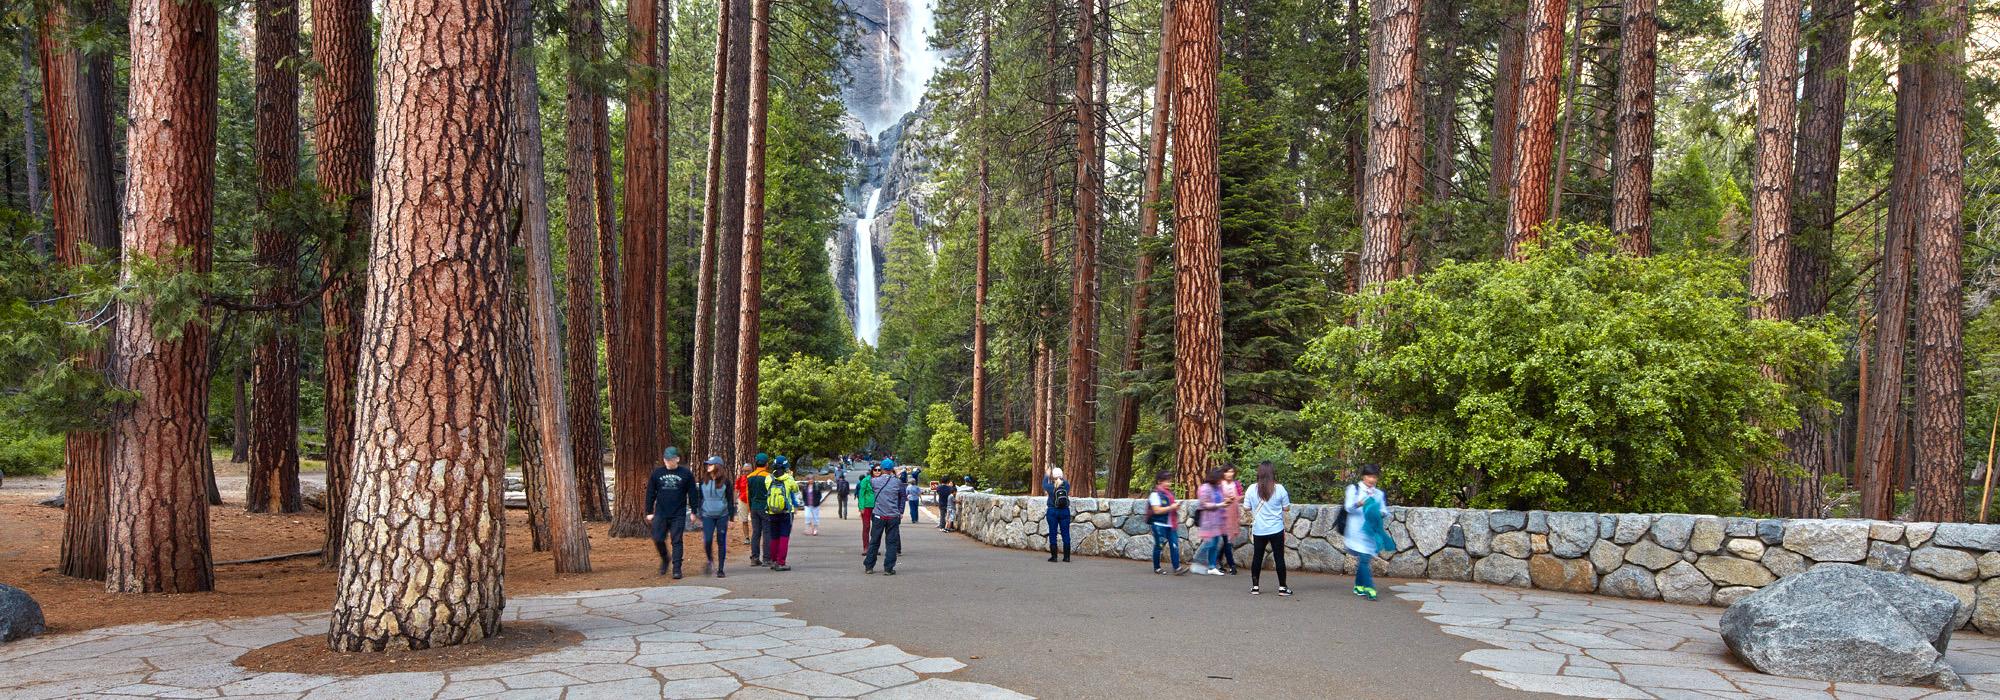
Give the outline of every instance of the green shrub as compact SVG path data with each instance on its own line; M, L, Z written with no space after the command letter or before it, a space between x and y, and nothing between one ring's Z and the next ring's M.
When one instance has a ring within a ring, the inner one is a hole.
M1781 376L1812 376L1839 357L1828 331L1788 322L1747 320L1742 261L1712 254L1673 254L1642 258L1616 253L1615 240L1602 230L1551 231L1525 261L1448 262L1426 273L1344 301L1345 311L1362 322L1329 330L1301 361L1325 382L1324 394L1304 411L1314 431L1304 455L1327 463L1382 462L1389 485L1408 503L1484 507L1727 513L1738 509L1741 472L1750 465L1770 465L1780 449L1773 431L1798 425L1798 406L1826 400L1769 378L1760 369L1769 364Z
M30 476L46 474L61 469L64 459L64 440L61 435L42 432L0 422L0 474L11 476Z

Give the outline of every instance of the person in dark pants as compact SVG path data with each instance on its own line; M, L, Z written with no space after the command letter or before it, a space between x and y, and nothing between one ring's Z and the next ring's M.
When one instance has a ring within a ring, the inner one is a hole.
M724 567L727 555L727 531L729 522L736 514L735 492L722 467L723 461L719 456L710 456L707 461L704 474L698 490L700 507L696 512L700 515L703 531L704 549L707 560L704 567L704 573L712 573L717 578L726 578Z
M847 503L850 493L850 485L845 477L845 471L843 468L838 475L835 485L835 490L838 503L838 515L840 519L847 519Z
M746 502L750 527L748 547L751 566L765 565L768 561L768 544L766 500L770 478L768 468L770 461L768 454L759 452L755 457L755 466L745 481Z
M872 511L873 523L864 557L864 573L872 574L880 552L886 547L884 575L894 575L900 547L900 520L905 502L904 484L890 472L871 479L876 495Z
M905 497L912 524L919 524L922 488L914 477L908 477L904 483Z
M950 532L955 521L953 509L956 490L953 479L947 478L944 482L936 487L937 501L939 505L940 518L939 531Z
M645 501L648 522L651 526L651 535L661 560L659 573L666 576L671 568L672 579L682 579L683 535L686 529L688 513L700 511L701 498L691 472L680 464L680 456L676 447L665 448L661 457L661 466L655 468L649 477ZM667 541L672 540L670 557Z
M1253 540L1251 595L1260 595L1260 580L1266 550L1270 551L1275 559L1279 596L1292 596L1286 580L1286 554L1284 517L1290 506L1290 499L1285 487L1275 481L1273 463L1265 461L1259 464L1257 471L1257 482L1244 497L1243 509L1248 510L1252 519L1251 529Z
M1070 561L1071 549L1070 531L1073 520L1069 497L1070 485L1061 469L1052 467L1043 482L1043 490L1047 495L1045 518L1048 528L1047 542L1049 550L1048 562L1058 562L1057 540L1061 539L1060 560L1064 562Z

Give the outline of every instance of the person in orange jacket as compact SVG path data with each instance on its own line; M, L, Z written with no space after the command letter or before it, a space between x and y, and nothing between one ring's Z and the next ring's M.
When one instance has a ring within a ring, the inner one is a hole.
M746 507L749 519L748 541L750 563L754 566L760 565L767 559L768 541L765 530L765 499L770 475L767 466L771 460L766 453L758 453L750 470L738 479L737 494Z

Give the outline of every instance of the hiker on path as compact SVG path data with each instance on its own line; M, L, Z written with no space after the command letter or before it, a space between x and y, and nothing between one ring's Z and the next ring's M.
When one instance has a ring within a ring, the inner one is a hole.
M690 470L680 464L680 455L677 448L669 446L662 451L661 462L649 475L645 499L646 519L651 527L651 536L660 557L659 575L667 575L671 569L672 579L682 579L683 535L686 529L688 513L700 511L700 494L695 488L694 478ZM672 539L670 557L667 539Z
M1198 536L1202 543L1197 555L1203 566L1194 572L1198 574L1225 575L1219 568L1219 551L1223 537L1224 511L1230 507L1223 494L1221 484L1223 469L1215 466L1207 472L1206 477L1197 490L1197 504L1195 515Z
M765 499L767 495L770 472L769 468L770 460L766 453L756 453L754 467L745 478L743 492L750 525L748 543L751 566L765 565L768 553L768 537Z
M954 501L956 490L952 479L947 478L943 483L935 486L940 513L939 531L950 532L955 521L955 511L956 505Z
M886 546L886 556L883 561L885 575L894 575L901 542L899 527L902 510L906 505L904 484L887 469L882 469L884 473L871 479L876 496L872 506L873 525L870 530L864 557L864 573L872 574L879 555ZM893 464L885 460L885 464Z
M1266 550L1270 549L1275 560L1279 596L1293 595L1287 586L1286 573L1285 516L1291 504L1288 493L1283 485L1276 482L1272 462L1264 461L1258 465L1256 483L1244 497L1243 507L1251 516L1251 529L1253 541L1251 595L1260 595L1260 579Z
M1358 559L1354 590L1355 594L1372 600L1377 598L1371 567L1371 558L1384 551L1394 552L1395 542L1386 532L1384 524L1386 513L1385 495L1378 487L1380 467L1372 463L1361 466L1359 481L1346 487L1343 509L1345 519L1343 533L1346 549Z
M1060 467L1051 467L1042 484L1043 492L1047 494L1045 516L1048 529L1047 541L1049 552L1048 562L1058 562L1057 539L1061 540L1061 561L1069 562L1072 550L1070 532L1073 519L1069 495L1071 484Z
M907 502L911 523L915 524L919 523L919 517L921 510L922 488L913 476L906 479L904 486L905 491L904 495Z
M1242 530L1241 520L1244 490L1238 476L1238 470L1233 464L1224 467L1221 483L1225 504L1220 545L1220 550L1225 573L1232 575L1238 575L1238 568L1233 550L1240 544L1237 540Z
M845 475L845 470L841 469L835 483L835 489L838 505L838 515L840 519L847 519L847 504L851 491L851 487Z
M820 507L827 489L825 481L810 481L803 487L804 509L809 536L817 536L819 525L819 515Z
M703 571L705 575L711 573L717 578L725 578L724 565L727 555L727 532L729 521L736 515L736 500L734 487L729 481L723 467L723 460L718 456L712 456L707 459L705 470L698 491L700 507L696 512L700 515L703 534L704 552L707 559Z
M1178 503L1171 490L1172 472L1162 471L1155 475L1154 489L1148 497L1147 504L1148 519L1154 541L1152 560L1156 574L1166 574L1170 572L1160 568L1160 557L1163 547L1171 553L1172 574L1177 576L1187 573L1188 569L1181 565L1177 528Z
M879 466L868 469L867 473L860 479L857 488L857 504L859 517L861 522L862 542L864 549L868 546L869 537L872 527L872 509L876 499L874 484L874 479L881 471Z
M792 473L791 466L785 458L781 456L775 460L775 465L769 476L765 504L767 522L765 533L767 538L766 561L773 571L789 571L787 555L794 514L803 504L801 488Z

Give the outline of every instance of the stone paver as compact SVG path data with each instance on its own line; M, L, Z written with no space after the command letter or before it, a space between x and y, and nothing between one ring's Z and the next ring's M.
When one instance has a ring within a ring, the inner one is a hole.
M1721 608L1536 591L1469 583L1417 582L1394 586L1397 597L1420 603L1419 611L1445 632L1496 647L1466 652L1460 660L1482 667L1477 673L1509 689L1582 697L1611 698L1708 698L1723 697L1847 699L2000 697L2000 640L1964 630L1954 634L1947 660L1977 691L1971 694L1929 689L1826 682L1761 674L1732 658L1719 636Z
M508 600L506 621L536 620L582 633L587 639L575 646L515 661L442 672L390 673L348 678L250 671L233 665L234 660L255 648L296 637L325 634L326 614L290 614L246 619L124 626L37 638L8 645L0 657L0 698L66 698L97 694L165 698L248 697L297 700L384 698L764 698L819 697L1028 698L992 685L925 678L965 668L957 659L913 655L898 647L808 624L776 609L788 600L722 597L729 591L702 585L596 591Z

